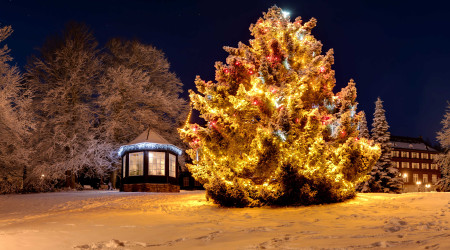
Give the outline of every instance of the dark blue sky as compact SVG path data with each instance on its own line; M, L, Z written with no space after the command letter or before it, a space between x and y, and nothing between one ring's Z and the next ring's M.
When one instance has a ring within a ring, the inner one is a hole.
M442 127L440 123L446 107L446 101L450 99L449 65L450 53L450 9L446 1L303 1L299 0L287 1L149 1L83 1L36 1L0 0L0 25L12 25L15 32L6 42L11 49L16 62L21 68L25 65L26 59L40 47L47 36L60 32L69 20L83 22L90 26L102 46L111 37L136 38L145 43L151 44L164 51L172 65L172 69L182 80L185 90L195 88L193 82L196 75L201 75L204 80L214 80L214 61L224 61L227 55L221 48L226 45L235 47L239 41L247 43L250 38L249 26L273 4L291 12L291 20L300 15L304 20L314 17L318 19L318 24L312 34L324 44L324 51L333 48L335 52L335 68L337 80L336 92L352 78L357 82L359 108L366 112L371 123L375 100L379 96L384 102L391 133L397 135L429 138L433 141L437 131Z

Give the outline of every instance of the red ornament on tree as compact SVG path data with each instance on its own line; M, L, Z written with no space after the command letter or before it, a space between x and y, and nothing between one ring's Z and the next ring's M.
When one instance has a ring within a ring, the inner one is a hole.
M216 123L218 122L215 121L210 121L209 124L210 127L214 127L215 128L216 127Z
M325 66L321 66L320 68L320 72L323 73L327 70L326 69Z
M194 148L198 148L199 146L199 142L201 141L197 138L196 138L192 140L191 143L192 147Z
M322 118L322 125L327 125L328 121L330 118L329 116L325 116L323 117Z
M226 68L222 71L224 71L224 73L228 74L230 71L228 68Z
M248 70L248 73L251 75L254 73L253 70L249 69L251 70Z

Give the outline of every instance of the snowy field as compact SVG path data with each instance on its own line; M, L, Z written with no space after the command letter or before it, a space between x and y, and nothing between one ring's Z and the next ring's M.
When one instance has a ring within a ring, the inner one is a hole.
M255 249L363 249L367 248L420 249L450 249L450 193L408 193L399 195L385 194L359 194L355 199L339 204L289 208L220 208L205 199L204 191L185 191L175 194L135 193L122 193L115 191L84 191L82 192L69 192L0 196L0 249Z

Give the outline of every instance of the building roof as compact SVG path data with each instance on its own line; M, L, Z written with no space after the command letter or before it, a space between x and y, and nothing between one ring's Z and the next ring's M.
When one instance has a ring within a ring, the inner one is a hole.
M170 144L168 141L158 134L150 129L148 129L146 130L136 138L127 145L131 145L146 142L162 144Z
M391 136L390 139L391 143L394 148L405 149L419 150L437 152L437 150L433 148L426 144L422 137L414 138L415 137L395 136Z
M156 150L160 150L169 151L175 154L180 155L182 154L182 150L179 148L171 144L165 139L161 136L155 132L150 130L150 128L146 130L135 139L128 144L120 147L118 154L121 158L127 152L147 150L155 151Z

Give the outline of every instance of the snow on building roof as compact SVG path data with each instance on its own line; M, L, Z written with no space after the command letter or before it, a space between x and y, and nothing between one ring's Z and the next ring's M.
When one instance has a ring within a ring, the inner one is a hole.
M170 144L168 141L158 134L149 128L128 144L129 145L131 145L146 142L164 144Z
M427 151L431 151L436 152L437 150L427 145L421 137L417 138L400 136L391 136L390 140L394 148L407 149L418 150Z
M149 128L128 144L120 147L118 154L121 158L126 152L134 151L149 150L166 150L174 153L178 155L182 155L182 150L179 148L171 144L165 139L161 136L155 132L150 130Z

